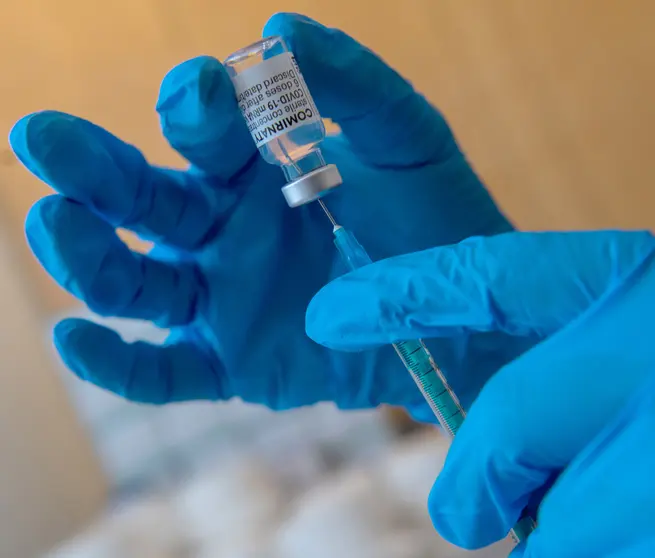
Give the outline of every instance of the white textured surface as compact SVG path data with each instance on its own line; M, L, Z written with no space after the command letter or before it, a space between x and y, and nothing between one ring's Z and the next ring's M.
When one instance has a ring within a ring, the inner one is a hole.
M186 486L173 498L172 505L178 510L180 525L184 527L189 536L201 546L210 540L215 551L220 549L224 552L235 551L256 550L260 541L264 541L273 535L280 520L284 515L287 504L286 494L276 474L270 469L251 459L238 460L195 479ZM254 550L250 547L253 543L257 543Z
M367 466L362 463L344 467L333 473L318 472L310 479L303 479L305 488L292 487L284 477L284 472L248 456L216 462L214 466L165 496L142 500L113 513L87 533L47 558L255 558L505 558L510 548L506 542L477 552L466 552L443 541L433 529L428 518L425 501L434 477L439 471L448 443L436 433L427 433L394 445ZM313 460L312 446L295 458Z

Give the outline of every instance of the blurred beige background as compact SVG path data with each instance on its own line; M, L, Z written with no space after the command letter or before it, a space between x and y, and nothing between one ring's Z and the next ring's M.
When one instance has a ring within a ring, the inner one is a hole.
M651 26L655 12L655 3L648 0L494 0L406 0L402 2L288 0L223 3L215 0L91 0L29 0L5 3L0 21L0 65L2 69L0 127L6 132L17 118L32 111L48 108L69 111L91 119L141 147L155 163L178 163L160 136L154 106L161 79L173 65L201 53L221 58L257 37L268 16L275 11L299 11L346 30L384 56L445 112L467 152L500 202L522 228L650 227L655 224L651 130L655 127L655 38ZM0 157L1 212L23 254L42 309L49 311L66 307L71 302L31 261L24 248L21 227L25 213L33 201L49 190L26 173L7 152Z
M9 254L0 264L13 278L0 278L0 289L7 299L29 301L14 309L0 302L13 315L29 313L23 325L8 322L17 340L6 343L5 351L29 350L40 341L42 319L73 307L73 301L47 278L30 256L23 238L22 223L29 206L49 189L31 176L15 161L4 139L13 123L24 114L41 109L58 109L87 117L141 148L157 164L182 164L161 138L154 106L162 77L175 64L202 53L221 58L257 38L266 19L275 11L299 11L347 31L379 53L415 83L445 113L465 150L505 210L521 228L552 229L654 226L655 168L651 163L651 131L655 126L655 35L652 31L655 3L649 0L410 0L404 2L327 0L220 2L216 0L25 0L4 3L0 20L0 86L2 143L0 147L0 232ZM0 423L1 482L13 489L11 501L26 502L14 525L3 521L10 531L27 530L18 545L33 537L30 519L38 508L51 532L42 532L43 541L60 537L87 512L103 504L103 480L84 440L56 387L49 388L46 356L39 363L2 359L2 395L12 394L14 408L40 408L29 420L17 413ZM64 446L68 462L76 464L74 479L60 458ZM46 442L17 443L40 434ZM9 374L29 365L35 374ZM52 522L59 509L69 522ZM45 467L38 471L27 466L36 459ZM25 487L39 486L44 485L32 495ZM11 421L25 429L4 428ZM67 423L57 430L56 417Z

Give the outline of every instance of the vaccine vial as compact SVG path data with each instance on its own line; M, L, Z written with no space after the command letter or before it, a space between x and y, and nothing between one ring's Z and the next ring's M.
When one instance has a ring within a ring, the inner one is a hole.
M281 189L290 207L300 206L320 198L343 181L336 166L326 164L319 147L326 135L325 126L311 96L293 55L282 37L275 36L263 39L232 54L225 60L224 65L233 83L237 97L238 105L258 150L266 162L281 166L288 183Z

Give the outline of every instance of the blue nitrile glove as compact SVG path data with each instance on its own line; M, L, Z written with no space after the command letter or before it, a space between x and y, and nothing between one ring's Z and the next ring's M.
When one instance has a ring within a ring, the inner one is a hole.
M305 309L312 296L342 270L332 242L331 226L317 204L290 210L279 190L284 183L281 170L262 161L238 110L233 88L222 66L212 57L200 57L179 65L164 78L157 107L166 139L192 164L187 172L151 167L137 149L83 119L55 112L34 113L18 122L10 134L11 146L27 168L59 192L38 202L27 217L27 237L36 256L56 281L99 314L149 320L174 331L164 348L143 343L125 344L115 332L82 320L66 320L55 328L56 344L65 362L80 377L133 400L152 403L199 399L221 400L235 396L280 409L329 400L344 408L364 408L383 403L410 406L418 414L424 407L420 394L389 348L355 355L336 354L315 344L305 335ZM279 14L266 23L265 35L282 34L289 42L322 115L339 123L343 134L324 143L325 158L338 165L346 184L326 200L337 217L354 230L375 259L454 242L471 235L495 234L511 229L459 150L443 117L378 57L338 30L328 29L302 16ZM463 394L474 394L492 372L522 349L511 340L505 345L485 338L444 349L443 359L466 372L453 380ZM147 257L130 252L115 234L116 226L132 230L157 244Z
M428 501L435 528L449 541L466 548L478 548L504 538L527 504L536 505L555 479L560 476L540 506L537 529L515 555L537 558L645 557L655 555L655 476L655 238L648 232L599 232L595 233L509 233L490 238L473 238L454 246L437 248L380 262L340 278L323 289L310 304L307 317L308 334L324 345L341 350L355 350L415 337L453 339L474 332L503 332L517 337L535 334L544 340L499 371L483 388L455 439Z

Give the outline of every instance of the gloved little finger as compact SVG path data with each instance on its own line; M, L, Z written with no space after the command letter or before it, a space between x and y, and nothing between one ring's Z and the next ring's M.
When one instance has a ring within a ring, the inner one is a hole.
M59 195L53 195L40 200L29 212L26 224L27 239L37 258L54 279L64 288L85 302L91 310L101 315L150 320L163 327L186 324L192 321L205 296L205 287L201 272L192 264L164 263L143 255L131 252L120 240L111 226L83 206Z
M214 236L224 214L228 213L234 201L227 192L223 197L205 187L189 183L198 181L186 173L167 171L151 167L138 149L122 141L105 130L83 119L53 111L47 111L26 116L15 124L10 134L10 143L16 155L29 171L62 194L87 206L114 226L128 228L149 239L185 250L197 249Z
M65 364L80 378L130 400L143 403L158 404L191 400L211 400L228 399L232 395L227 384L223 380L222 366L216 358L193 343L182 341L162 346L158 346L143 342L125 343L115 331L85 320L67 319L57 325L54 332L55 344Z

